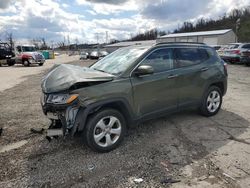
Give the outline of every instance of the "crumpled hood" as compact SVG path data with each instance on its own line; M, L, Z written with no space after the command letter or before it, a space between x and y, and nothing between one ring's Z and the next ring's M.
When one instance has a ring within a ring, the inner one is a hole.
M83 67L72 65L66 64L62 64L60 65L55 65L42 80L42 84L41 86L44 93L50 93L62 91L69 89L71 86L77 83L90 82L109 81L113 80L114 76L110 74L91 69L87 67Z

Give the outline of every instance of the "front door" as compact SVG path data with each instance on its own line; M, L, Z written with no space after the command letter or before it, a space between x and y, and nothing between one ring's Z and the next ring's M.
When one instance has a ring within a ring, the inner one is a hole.
M137 111L137 115L142 116L149 115L154 113L177 109L177 99L178 93L176 87L176 80L178 76L176 71L174 68L173 54L172 49L168 48L162 48L154 50L145 57L139 65L149 65L153 67L154 73L150 75L140 76L132 76L131 81L133 89L134 99L134 107Z

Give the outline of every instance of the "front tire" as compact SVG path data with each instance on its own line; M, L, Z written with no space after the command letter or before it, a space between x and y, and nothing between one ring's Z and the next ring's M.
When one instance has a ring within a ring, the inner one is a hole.
M12 66L15 65L15 61L10 59L8 61L7 59L7 64L8 66Z
M99 111L91 116L88 121L85 129L83 133L84 133L84 137L85 141L90 148L95 151L100 152L108 152L118 147L124 138L126 130L126 122L123 115L118 111L114 109L106 109Z
M207 117L216 115L220 109L222 104L222 92L220 88L216 86L211 86L207 91L204 96L202 100L202 102L200 108L200 113L205 116Z
M38 65L41 66L43 66L43 63L39 63Z
M28 60L24 60L23 63L23 65L27 67L30 66L30 62Z

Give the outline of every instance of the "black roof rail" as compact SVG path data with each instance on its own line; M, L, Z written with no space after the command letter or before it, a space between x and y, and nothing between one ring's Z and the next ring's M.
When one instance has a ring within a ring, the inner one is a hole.
M207 45L205 43L193 42L161 42L154 44L156 45L169 44L194 44Z

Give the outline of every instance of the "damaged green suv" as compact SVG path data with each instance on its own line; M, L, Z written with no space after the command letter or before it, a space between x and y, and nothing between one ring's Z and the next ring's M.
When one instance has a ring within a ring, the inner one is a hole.
M127 128L131 127L139 122L165 115L189 107L194 107L198 109L202 115L209 116L215 115L220 109L222 102L222 98L227 89L227 73L226 64L218 56L214 49L206 45L197 43L161 43L153 46L135 46L122 48L112 53L89 67L82 67L64 64L53 67L42 81L43 96L41 101L44 114L53 122L47 132L48 136L65 135L73 135L77 132L81 132L87 145L94 150L100 152L107 152L117 147L123 139Z

